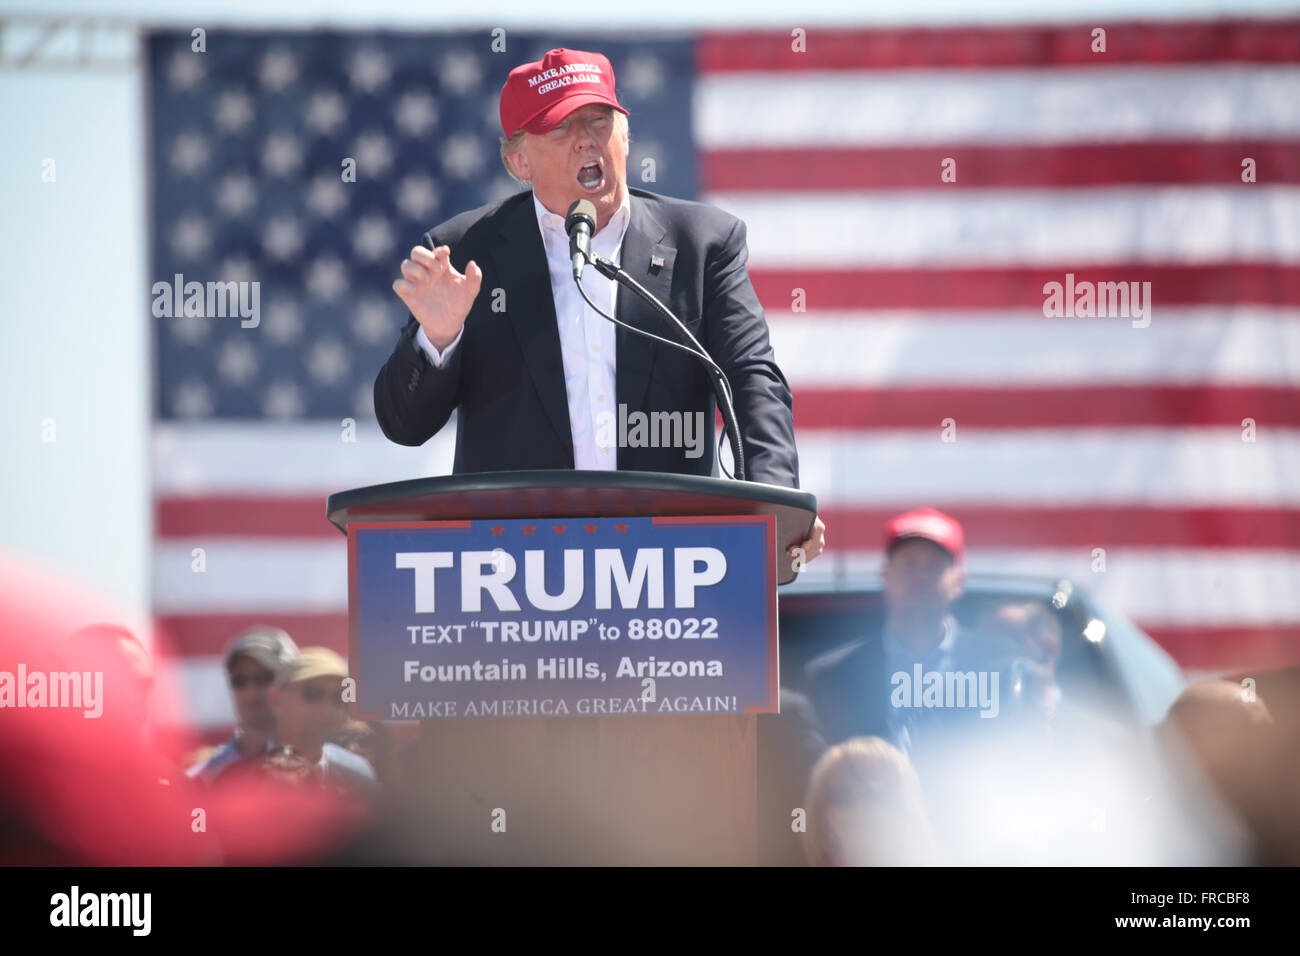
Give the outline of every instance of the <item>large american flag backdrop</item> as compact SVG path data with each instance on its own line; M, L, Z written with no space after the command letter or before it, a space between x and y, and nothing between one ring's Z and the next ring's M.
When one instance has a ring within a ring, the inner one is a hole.
M793 387L803 486L819 495L832 549L804 572L809 580L878 569L881 525L892 512L924 504L944 508L965 523L971 569L1070 575L1130 614L1192 672L1300 662L1300 20L835 30L600 36L507 35L505 52L486 34L209 32L201 54L186 34L148 37L152 281L260 281L260 323L246 328L238 318L155 318L153 602L163 632L180 652L180 675L199 724L216 733L232 720L218 655L229 637L255 621L283 625L301 643L346 648L346 541L325 519L325 496L337 490L451 471L451 427L419 450L389 444L373 421L371 386L406 317L390 286L402 256L432 224L518 189L499 165L498 91L510 67L558 45L606 51L631 118L630 184L726 207L748 223L751 275L767 313L777 358ZM1150 326L1122 317L1045 317L1043 285L1045 282L1150 282ZM346 158L356 160L356 182L341 177Z

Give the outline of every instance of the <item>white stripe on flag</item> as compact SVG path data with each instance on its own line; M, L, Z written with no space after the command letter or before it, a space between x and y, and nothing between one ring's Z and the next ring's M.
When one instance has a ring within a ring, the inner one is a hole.
M701 149L795 146L805 148L890 144L1122 141L1133 139L1288 137L1300 136L1300 69L1288 66L1245 66L1223 65L1096 68L799 72L705 74L697 84L694 97L694 132Z
M777 362L792 384L824 387L907 385L977 386L1143 384L1300 384L1300 310L1240 307L1161 308L1157 302L1148 328L1136 328L1126 319L1044 318L1041 312L986 311L961 313L869 312L840 313L811 309L806 314L792 315L770 309L766 312Z
M994 430L958 426L954 442L942 442L940 429L887 432L850 432L818 431L799 435L800 486L816 491L821 505L870 504L909 508L926 501L991 505L1070 504L1232 505L1257 506L1265 502L1287 507L1300 504L1300 429L1265 429L1256 433L1256 442L1244 442L1240 428L1116 428Z
M233 613L252 612L311 613L347 610L348 593L346 540L342 535L321 541L225 538L169 539L155 544L153 556L153 602L156 613ZM195 548L202 548L203 571L195 571Z
M174 692L171 696L179 713L154 713L154 721L162 725L192 723L202 728L235 724L235 715L222 659L218 657L202 656L190 658L173 658L160 665L158 679L168 681Z
M1133 427L989 429L961 426L959 414L955 442L942 442L940 428L854 431L819 430L799 433L801 487L815 491L823 505L870 504L911 507L921 499L978 504L1107 504L1289 506L1300 504L1300 429L1259 427L1254 442L1245 442L1236 427ZM208 426L192 426L184 439L172 444L172 470L182 460L195 476L185 487L197 494L316 494L419 476L422 471L367 471L373 446L341 453L310 425L306 442L284 441L280 426L247 424L219 429L221 441L207 442ZM188 547L204 546L212 556L213 540L171 541L185 546L183 573L189 575ZM162 492L173 489L176 479L160 468Z
M331 493L358 487L423 477L450 474L454 457L455 417L425 445L413 448L397 445L386 438L375 423L357 423L354 442L344 442L342 426L320 422L283 423L253 422L156 423L153 443L155 495Z
M818 193L713 193L704 198L741 218L748 228L749 268L873 268L948 264L1005 266L1161 262L1204 263L1235 259L1275 263L1300 263L1300 187L1259 185L1246 187L1111 188L1063 190L986 190L944 193L925 191Z

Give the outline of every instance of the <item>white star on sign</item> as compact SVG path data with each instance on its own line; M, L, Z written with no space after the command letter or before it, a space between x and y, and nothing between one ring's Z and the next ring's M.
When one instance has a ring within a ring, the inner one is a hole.
M196 214L187 214L178 221L172 230L171 237L171 248L176 255L189 260L197 259L208 251L211 244L211 232L205 220Z
M359 136L354 144L353 155L357 162L358 172L368 178L376 178L385 174L393 163L393 153L389 141L382 133L371 131Z
M308 189L306 204L311 211L321 218L331 218L346 206L348 200L343 184L337 177L324 175L314 178Z
M352 85L368 93L373 93L388 83L392 73L392 67L386 55L380 49L368 48L355 52L347 69Z
M387 255L393 248L395 241L392 228L387 220L381 216L371 215L357 223L353 243L354 248L358 255L367 260L375 261Z
M394 195L394 199L398 210L407 217L421 222L432 214L439 201L439 197L434 181L425 174L409 174L400 181Z
M302 161L302 148L297 138L291 134L282 132L267 136L262 153L263 164L271 175L286 176L297 170Z
M256 353L250 342L244 336L228 340L221 348L217 363L218 374L228 384L240 386L245 385L255 376L258 366Z
M263 247L271 258L284 261L294 256L302 249L303 235L297 220L290 217L277 217L267 222L263 240Z
M415 137L427 135L437 121L438 113L434 99L428 93L421 91L411 91L402 96L394 110L394 119L399 128L408 135Z
M173 170L179 175L192 176L206 166L210 157L210 152L207 141L201 134L194 132L185 132L176 136L173 140L169 158Z
M654 160L656 167L656 175L662 175L665 162L664 151L661 144L652 140L633 143L629 151L629 159L628 164L629 170L634 170L640 171L644 159L649 158Z
M209 388L198 380L187 380L174 388L172 392L172 408L175 415L185 418L203 418L211 415L214 410Z
M254 206L256 199L256 192L254 182L251 177L241 173L235 173L225 176L218 185L215 202L219 209L229 218L241 216Z
M439 68L439 80L452 94L464 95L481 83L483 73L482 66L475 55L466 51L455 51L444 56Z
M441 154L442 165L449 174L460 179L468 178L482 169L484 163L482 146L476 137L466 134L456 134L445 139Z
M303 323L298 305L294 302L281 302L272 305L268 310L264 325L267 336L279 344L289 344L301 335Z
M205 339L210 330L209 320L201 315L183 315L165 320L174 340L181 344L193 346ZM182 309L184 309L184 298L182 298Z
M315 298L331 301L338 298L347 288L346 274L343 265L336 257L330 256L316 259L308 268L305 278L306 285L309 291Z
M363 342L369 344L377 344L396 337L399 329L398 318L400 310L400 304L391 305L385 300L371 295L357 304L355 315L351 324L354 335Z
M218 267L218 278L224 282L247 282L256 281L257 278L253 261L246 255L242 253L237 253L223 260Z
M259 72L260 79L263 85L274 92L281 92L298 79L298 66L295 57L286 50L278 49L268 52L263 58Z
M642 56L632 56L618 75L618 86L622 89L626 89L638 98L647 98L653 95L662 87L664 80L663 63L658 57Z
M327 135L333 132L348 117L344 99L335 91L318 91L310 97L306 111L306 124L319 134Z
M251 98L242 90L231 90L220 94L215 112L215 122L222 129L228 132L237 132L249 124L253 119L255 114Z
M304 405L300 390L297 385L291 382L281 381L270 386L264 394L263 407L264 412L268 417L283 419L299 417L303 413Z
M336 384L348 373L349 363L347 351L339 342L332 340L317 341L309 350L306 361L308 370L315 382L324 385Z
M187 48L177 51L171 58L168 69L168 81L175 90L189 90L201 81L206 73L203 58L206 54L194 52Z

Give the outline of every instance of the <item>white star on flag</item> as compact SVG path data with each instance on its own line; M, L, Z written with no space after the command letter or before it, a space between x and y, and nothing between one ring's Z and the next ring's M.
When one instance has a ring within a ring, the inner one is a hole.
M222 129L228 132L239 132L253 120L255 114L251 98L241 90L231 90L223 93L219 96L215 113L215 122Z
M256 191L254 182L251 177L241 173L235 173L225 176L218 185L215 202L218 208L229 218L241 216L252 208L256 201Z
M217 363L218 373L224 381L232 385L247 385L257 372L258 366L256 351L248 338L243 336L227 340L221 348Z
M302 148L298 139L290 133L281 132L269 135L265 142L262 154L263 165L270 174L278 176L287 176L297 171L302 162Z
M265 87L274 92L282 92L298 79L298 65L295 57L286 50L271 50L263 59L259 73L260 80Z
M388 83L392 73L392 69L388 59L380 50L373 48L366 48L355 53L350 62L348 72L353 85L364 92L373 93Z
M306 109L306 123L316 133L324 135L332 134L347 117L347 111L344 99L337 92L326 90L314 92L308 102Z
M206 166L210 157L210 152L206 138L195 132L187 132L179 135L173 140L170 156L170 161L173 168L179 175L193 176Z

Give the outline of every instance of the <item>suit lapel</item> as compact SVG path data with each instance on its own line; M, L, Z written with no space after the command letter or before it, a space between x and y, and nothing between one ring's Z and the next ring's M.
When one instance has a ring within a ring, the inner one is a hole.
M505 277L504 284L508 316L544 411L567 452L571 468L574 460L562 355L548 265L531 192L521 203L504 219L501 230L504 240L500 274ZM515 383L501 383L503 388Z
M634 193L630 197L630 215L622 246L620 262L623 269L650 292L670 307L670 291L677 248L663 244L667 230L653 213L649 202ZM641 410L656 353L662 346L619 327L616 331L616 396L618 404L627 406L629 412ZM620 285L616 297L616 318L633 326L675 340L675 335L665 319L633 292ZM625 448L619 447L619 468L624 468Z

